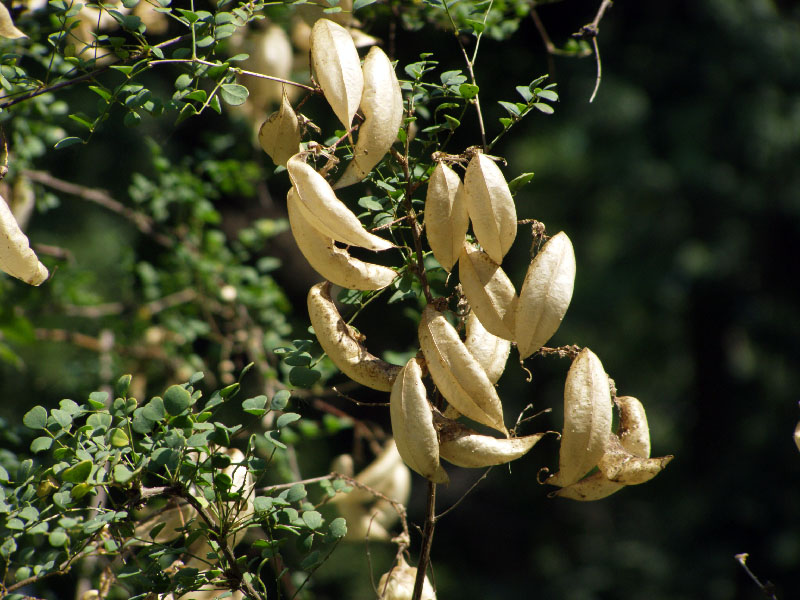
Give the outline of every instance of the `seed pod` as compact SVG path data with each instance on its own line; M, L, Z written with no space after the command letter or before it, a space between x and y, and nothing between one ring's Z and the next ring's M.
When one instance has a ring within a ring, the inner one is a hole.
M0 37L12 39L19 38L24 38L28 36L17 28L14 24L9 11L3 4L0 4Z
M277 165L286 166L287 161L298 152L301 136L298 118L289 101L288 97L284 91L280 108L271 114L265 122L261 125L258 136L261 147Z
M616 403L620 413L618 435L623 448L634 455L645 458L650 457L651 447L649 428L644 407L638 399L628 396L616 397Z
M36 255L30 247L28 238L21 230L8 205L4 199L0 196L0 269L13 276L31 285L38 286L46 280L49 274L48 270L38 259Z
M514 340L515 322L518 299L512 282L501 268L486 254L470 244L465 243L459 258L459 277L463 291L472 309L483 325L493 335L509 340Z
M537 351L546 343L559 327L569 305L572 296L576 269L575 258L571 242L564 232L560 232L548 241L530 264L520 292L519 301L516 308L516 340L520 355L523 359Z
M613 482L607 479L602 473L598 471L568 486L555 491L553 495L569 499L580 501L593 501L602 499L609 496L623 488L624 484Z
M294 51L289 37L284 29L273 22L261 31L250 30L241 42L241 47L236 49L249 55L240 65L243 69L286 80L290 78L294 59ZM256 77L249 77L244 81L244 76L239 75L240 83L245 83L249 91L247 102L255 119L260 118L263 113L272 109L275 104L281 102L285 93L291 97L297 89L291 86L287 89L278 81ZM306 57L305 65L309 63Z
M439 445L436 431L433 425L433 415L422 379L422 371L416 359L412 357L399 373L392 388L390 399L390 410L392 430L398 450L405 463L413 470L435 483L447 483L449 479L446 473L439 463Z
M463 184L454 170L440 161L433 172L429 181L425 204L425 224L426 237L435 257L445 270L450 272L455 264L462 249L469 223Z
M403 117L404 110L402 96L398 80L391 62L384 52L379 47L373 46L368 53L363 64L364 87L360 107L366 118L359 128L357 141L353 153L353 158L338 181L334 186L335 190L361 181L386 154L396 139Z
M348 31L343 27L327 19L319 19L312 28L311 37L311 62L318 82L333 111L347 129L351 127L353 118L361 100L364 84L360 61L356 48Z
M488 255L499 265L513 243L517 230L517 217L514 202L507 184L498 166L482 153L476 153L471 160L466 171L464 182L468 212L476 238Z
M394 247L390 242L370 233L365 230L356 216L346 205L339 200L326 180L304 161L298 153L287 161L287 168L290 178L301 201L300 207L309 223L316 229L327 236L345 244L363 247L375 251L384 250Z
M155 543L162 544L167 544L184 534L177 530L186 526L191 520L197 516L195 508L188 504L181 504L163 511L159 511L146 518L136 525L134 537L140 540L151 540ZM150 533L156 526L163 523L164 525L152 539Z
M367 290L375 290L384 288L396 278L396 272L385 266L364 262L353 257L345 250L335 246L334 240L317 231L306 219L299 206L300 202L295 191L292 187L287 196L287 205L290 227L297 245L311 266L322 276L336 285L350 289Z
M413 595L414 588L417 575L417 568L409 566L401 555L398 560L391 570L381 576L378 586L379 600L411 600ZM421 600L436 600L436 595L427 577L425 575L421 596Z
M318 340L326 353L340 370L356 382L379 391L391 391L395 379L401 367L382 361L367 351L362 344L363 337L356 333L340 316L330 296L330 282L324 282L314 285L309 291L307 300L310 319Z
M648 481L654 477L672 460L673 456L668 456L656 458L649 458L639 457L631 453L623 447L617 436L612 434L607 445L604 453L598 464L600 471L611 481L627 485L637 485Z
M559 460L559 472L549 478L548 483L565 487L577 481L598 463L604 452L611 428L612 416L612 403L608 378L598 357L589 348L584 348L573 361L566 378L564 397L564 426L561 440Z
M465 346L484 370L491 383L496 384L504 371L510 351L511 342L496 336L486 330L474 312L470 312L466 320L466 335Z
M540 433L523 437L500 439L480 434L456 421L450 420L440 416L435 422L440 435L439 453L440 457L458 466L469 468L482 468L507 463L524 455L543 437L544 433Z
M795 443L799 450L800 450L800 422L797 423L794 433L794 439Z
M453 326L449 324L443 315L428 304L424 310L418 329L419 340L427 365L435 384L447 401L453 405L458 412L475 421L496 429L507 436L508 432L503 423L502 406L496 390L483 369L467 349Z

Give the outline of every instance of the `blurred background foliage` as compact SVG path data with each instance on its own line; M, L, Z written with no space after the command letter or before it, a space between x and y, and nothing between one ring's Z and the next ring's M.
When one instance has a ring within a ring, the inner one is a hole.
M800 273L797 260L800 217L800 10L794 3L759 0L640 3L618 1L599 24L603 77L595 102L588 103L595 81L595 59L547 55L541 33L522 3L497 3L498 20L483 41L475 69L489 130L498 132L503 110L495 101L515 99L514 87L549 72L561 95L555 114L530 116L492 150L508 160L507 179L532 170L535 180L517 196L519 217L543 220L551 234L564 229L576 248L578 271L574 300L554 342L587 345L598 353L621 394L638 396L647 407L655 454L677 456L660 478L593 504L546 498L548 489L536 483L539 468L557 464L557 441L550 439L509 469L497 468L437 528L432 558L440 598L674 599L754 599L764 596L733 558L748 551L753 571L776 584L778 598L795 598L800 588L800 459L791 434L800 414ZM126 128L121 111L114 112L87 144L51 150L70 122L49 104L46 112L33 100L2 122L12 150L10 182L22 168L91 189L103 189L123 206L143 208L154 217L154 231L183 236L182 253L104 205L34 181L37 209L26 233L65 267L40 289L31 290L6 277L0 283L1 414L10 430L34 403L53 407L60 398L84 396L124 372L133 372L142 397L195 370L206 370L208 386L227 383L254 356L263 369L249 384L260 389L287 380L271 350L293 338L306 338L305 292L315 277L294 250L282 219L286 177L252 143L251 127L239 112L205 113L172 127L170 119L144 117L137 128ZM398 2L367 9L365 26L403 66L432 51L442 70L465 67L444 19L422 19L423 4ZM379 576L395 552L390 545L342 546L319 572L313 590L317 598L370 598L369 564ZM533 361L533 384L512 360L499 384L507 415L516 415L528 403L555 411L536 422L557 430L566 362L550 358ZM597 12L600 1L572 0L538 5L538 15L553 43L561 49ZM359 319L374 352L411 350L410 320L372 306ZM300 455L305 475L324 473L327 457L352 448L351 431ZM450 486L439 490L442 509L457 501L480 474L452 469ZM388 414L329 397L327 402L388 428ZM98 99L75 87L58 94L59 100L90 113ZM529 258L525 243L517 243L506 271L519 284ZM469 112L450 150L477 143L480 134ZM167 68L147 74L150 88L168 90L180 70ZM425 488L416 477L409 520L421 520ZM380 394L349 388L359 400L385 401ZM7 432L5 444L14 451L14 436Z

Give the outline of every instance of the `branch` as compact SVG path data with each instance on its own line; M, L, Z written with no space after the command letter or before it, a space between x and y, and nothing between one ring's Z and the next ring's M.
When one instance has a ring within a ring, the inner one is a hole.
M435 513L436 484L428 480L428 487L426 517L423 534L422 545L419 560L417 566L417 573L412 600L420 600L422 596L423 585L430 559L430 553L432 544L435 525L437 519Z

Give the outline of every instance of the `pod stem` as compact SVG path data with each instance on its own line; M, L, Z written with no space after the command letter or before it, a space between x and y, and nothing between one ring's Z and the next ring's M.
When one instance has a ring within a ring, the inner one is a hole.
M428 486L426 516L423 532L423 536L419 559L417 566L417 573L412 598L412 600L420 600L422 595L423 585L430 560L430 556L436 519L435 511L436 489L436 484L428 480Z

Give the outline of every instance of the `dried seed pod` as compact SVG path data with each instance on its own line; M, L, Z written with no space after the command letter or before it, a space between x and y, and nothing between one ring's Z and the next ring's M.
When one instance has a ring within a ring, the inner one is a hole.
M483 325L493 335L509 340L514 340L515 322L518 299L512 282L498 264L471 244L465 243L459 258L459 277L463 291L472 309Z
M799 450L800 450L800 422L797 423L794 433L794 439L795 443Z
M464 182L468 212L476 238L488 255L499 265L513 243L517 230L517 217L514 202L507 184L498 166L490 159L482 153L476 153L471 160L466 171Z
M398 80L391 62L384 52L379 47L373 46L368 53L363 64L364 87L360 107L366 119L359 128L357 141L353 153L353 158L340 178L333 187L338 189L361 181L386 154L396 139L403 117L404 110L402 96Z
M287 170L294 187L301 201L300 207L305 217L318 231L335 240L345 244L363 247L375 251L384 250L394 247L390 242L370 233L365 230L356 216L346 205L339 200L326 180L304 161L299 153L287 161Z
M353 118L360 103L364 86L364 80L359 57L350 33L342 26L327 19L318 19L312 28L311 37L311 62L318 82L333 111L347 129L351 127Z
M265 30L249 31L242 41L242 46L239 50L250 55L240 65L244 69L286 80L290 78L294 59L294 51L288 35L282 27L274 23L267 26ZM252 113L256 119L281 101L284 94L291 96L295 93L296 88L285 89L283 84L277 81L260 78L248 77L246 81L239 81L246 84L249 91L247 103L252 106ZM305 65L309 64L306 56Z
M465 196L464 187L457 173L444 163L439 162L433 172L429 180L425 204L425 229L428 242L437 260L446 271L450 272L458 259L465 239L469 224Z
M516 340L520 355L523 359L537 351L546 343L559 327L569 305L572 296L576 271L575 258L571 242L564 232L560 232L548 241L530 264L520 292L519 299L516 309Z
M619 420L618 435L623 448L634 455L645 458L650 457L651 447L649 428L645 411L641 402L633 396L616 397L616 402L620 416Z
M424 310L418 329L419 340L427 365L435 384L447 401L453 405L458 412L475 421L496 429L507 436L508 432L503 423L502 406L496 390L483 369L463 343L454 327L448 323L444 316L428 304Z
M598 463L604 452L611 431L612 413L612 403L608 378L598 357L589 348L584 348L573 361L566 378L564 397L564 425L560 447L559 464L559 472L550 477L547 482L557 486L565 487L579 480Z
M151 540L155 543L162 544L167 544L181 536L183 532L178 530L184 527L193 519L198 515L195 508L188 504L184 503L169 509L155 512L136 525L134 537L140 540ZM152 539L150 533L156 526L163 523L164 525Z
M411 469L435 483L445 483L450 480L439 462L439 445L436 431L433 424L433 415L422 379L422 371L417 359L411 358L399 373L391 390L390 407L392 430L398 450L404 461Z
M280 108L271 114L265 122L261 125L258 136L259 142L262 148L277 165L285 166L290 157L298 153L301 137L299 124L297 116L290 103L287 95L284 91Z
M568 486L558 489L553 495L569 499L580 501L593 501L605 498L625 487L624 484L613 482L607 479L602 472L598 471Z
M390 391L401 367L387 363L370 354L362 344L363 336L359 336L341 317L330 296L330 282L324 282L314 285L309 291L307 300L310 319L318 340L327 354L338 368L353 380L366 386L381 391Z
M409 566L401 555L398 560L391 570L381 576L378 586L379 600L411 600L413 595L414 588L417 575L417 568ZM426 575L423 582L423 586L421 596L421 600L436 600L436 595Z
M290 227L297 245L311 266L322 276L336 285L350 289L367 290L377 290L387 286L397 277L396 272L387 267L362 261L350 256L347 251L336 246L333 240L317 230L308 222L299 206L300 202L295 191L292 187L287 196L287 205Z
M466 320L466 335L465 346L485 371L491 383L496 384L504 371L510 351L511 342L502 338L498 337L487 331L474 312L470 312Z
M543 437L544 433L540 433L517 438L508 438L500 439L480 434L458 422L439 416L434 423L439 431L439 453L440 457L458 466L469 468L480 468L507 463L524 455Z
M668 456L656 458L646 458L637 456L631 453L623 447L617 436L612 434L607 445L604 453L598 464L600 471L611 481L627 485L637 485L648 481L657 475L672 460L673 456Z
M3 4L0 4L0 37L9 38L9 39L24 38L28 36L16 27L8 10Z
M28 238L21 230L8 205L4 199L0 196L0 269L13 276L31 285L38 286L46 280L49 274L48 270L38 259L36 255L30 247Z

